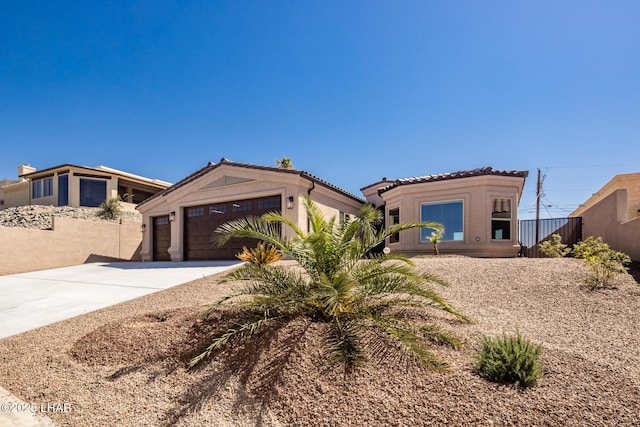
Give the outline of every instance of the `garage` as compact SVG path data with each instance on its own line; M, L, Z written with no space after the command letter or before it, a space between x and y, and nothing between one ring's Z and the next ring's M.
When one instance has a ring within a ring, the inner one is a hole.
M255 247L257 242L255 239L238 238L230 240L227 244L220 248L213 248L209 240L214 230L224 223L247 216L260 216L268 212L281 211L281 194L264 197L195 206L185 207L183 212L184 222L184 260L225 260L236 259L236 254L242 251L243 246L250 247Z
M310 196L325 217L341 218L346 214L355 215L365 201L305 171L291 168L274 167L235 162L223 158L217 163L210 162L200 169L190 174L172 186L148 198L136 207L143 217L143 222L152 232L144 233L140 253L141 260L168 259L167 248L171 249L171 261L233 260L243 247L253 248L258 242L250 239L234 239L222 248L213 248L210 244L210 238L214 230L226 222L249 216L260 216L271 211L279 212L300 229L308 229L308 220L304 208L304 199ZM287 238L293 238L295 233L289 226L280 230ZM159 228L154 237L154 218L161 218ZM167 228L163 234L162 226Z
M170 261L170 255L168 251L171 244L171 231L169 217L167 214L166 216L153 217L153 261Z

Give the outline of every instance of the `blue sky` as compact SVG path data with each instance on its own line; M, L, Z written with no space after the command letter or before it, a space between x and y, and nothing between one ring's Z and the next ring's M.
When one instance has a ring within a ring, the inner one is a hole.
M536 168L541 168L545 179L542 217L564 216L618 173L640 172L640 2L634 1L269 1L169 1L49 2L27 0L0 4L0 178L15 178L17 166L26 162L39 169L66 163L93 166L102 165L174 182L221 156L240 162L275 165L275 159L288 155L298 167L352 192L383 177L398 178L492 166L498 169L525 169L531 171L520 206L521 219L534 216Z

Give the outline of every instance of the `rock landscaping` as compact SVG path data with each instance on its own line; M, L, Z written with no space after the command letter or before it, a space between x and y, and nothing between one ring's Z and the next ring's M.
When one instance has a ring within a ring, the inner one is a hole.
M583 280L587 271L578 259L482 259L442 256L415 258L418 269L439 275L451 284L441 294L478 323L462 324L436 314L430 319L467 342L461 351L436 346L437 353L450 363L452 372L441 374L420 370L406 361L385 357L384 349L351 376L329 364L322 349L321 324L289 324L239 350L218 355L196 370L187 370L187 361L198 351L210 332L234 319L216 315L204 322L199 316L206 304L229 292L230 285L212 276L0 341L0 384L29 403L60 402L72 404L72 412L49 414L59 426L116 425L120 426L201 425L232 426L406 426L447 425L634 426L640 421L640 323L640 286L631 274L620 275L614 288L594 292L586 289ZM525 390L487 381L475 372L472 361L483 336L513 333L515 329L542 346L543 376L538 386Z
M9 227L16 227L47 230L52 228L52 216L71 218L94 221L119 222L119 219L113 220L106 219L100 216L101 209L97 208L76 208L67 206L61 207L34 205L29 206L11 207L0 211L0 226ZM122 219L141 222L143 217L137 212L125 211L122 214Z

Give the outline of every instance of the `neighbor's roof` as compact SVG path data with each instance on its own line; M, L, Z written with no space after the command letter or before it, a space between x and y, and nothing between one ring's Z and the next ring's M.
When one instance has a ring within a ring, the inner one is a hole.
M216 169L223 165L227 165L231 166L257 170L271 171L298 175L309 180L314 183L326 187L342 194L359 202L364 203L363 199L324 180L303 170L266 166L236 162L223 158L217 163L209 162L207 165L184 178L172 186L158 193L142 202L138 206L143 205L159 197L163 197Z
M439 181L473 177L490 175L495 176L500 176L524 178L528 177L528 171L508 170L496 170L491 167L484 167L475 169L441 174L431 175L397 179L387 186L380 189L378 193L383 193L399 186L406 185Z
M93 167L81 166L70 164L62 164L56 166L50 167L42 170L38 170L25 174L24 177L37 177L43 174L47 174L60 169L70 168L81 169L92 172L100 172L118 176L134 180L159 187L169 187L171 183L156 179L147 178L104 166Z

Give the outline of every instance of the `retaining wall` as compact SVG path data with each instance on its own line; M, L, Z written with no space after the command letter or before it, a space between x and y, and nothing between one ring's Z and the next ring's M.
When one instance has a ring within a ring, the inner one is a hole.
M19 273L59 267L77 265L89 262L123 260L139 260L142 235L139 222L122 220L120 224L58 217L53 217L52 230L41 230L13 227L0 227L0 275Z

